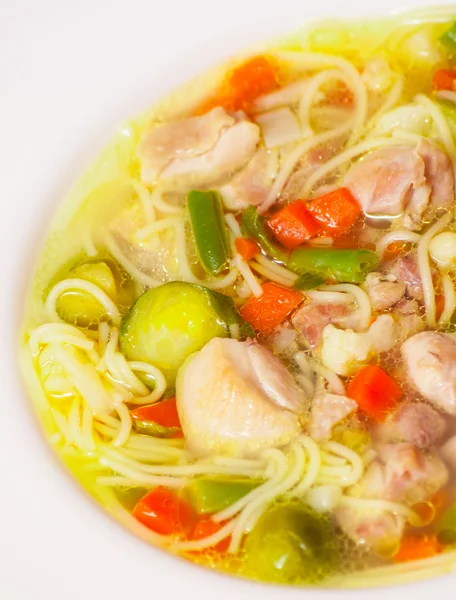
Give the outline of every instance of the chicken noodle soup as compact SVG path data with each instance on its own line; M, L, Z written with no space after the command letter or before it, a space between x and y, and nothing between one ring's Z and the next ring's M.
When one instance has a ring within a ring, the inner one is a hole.
M366 23L322 22L202 76L145 115L125 125L71 193L52 226L30 293L22 342L22 369L51 444L83 485L115 517L140 537L200 564L264 582L334 586L365 586L404 581L450 571L456 562L456 291L455 164L456 154L456 16L448 9Z

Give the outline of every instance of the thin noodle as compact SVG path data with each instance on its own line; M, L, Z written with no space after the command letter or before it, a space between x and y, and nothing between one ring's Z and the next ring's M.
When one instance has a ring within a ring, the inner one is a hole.
M440 231L446 227L452 218L452 213L449 212L444 215L427 230L422 236L417 248L419 274L421 279L424 299L426 320L430 326L435 326L436 322L435 311L435 296L428 251L431 239Z
M456 293L454 283L451 277L447 274L442 274L442 285L444 296L444 308L438 322L440 326L449 322L455 310L456 306Z

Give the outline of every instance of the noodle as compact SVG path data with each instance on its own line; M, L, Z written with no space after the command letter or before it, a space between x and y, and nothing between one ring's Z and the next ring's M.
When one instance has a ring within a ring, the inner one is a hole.
M455 310L456 306L456 293L454 283L451 277L447 274L442 274L442 284L444 296L444 308L438 322L440 326L449 322Z
M358 306L358 315L360 327L361 330L366 330L370 326L372 315L372 309L370 299L366 292L356 285L350 284L335 284L337 285L323 286L318 289L323 291L327 290L331 292L344 292L353 296L355 299Z
M436 322L435 311L435 300L434 287L428 254L429 244L433 237L448 225L452 218L452 213L446 213L423 234L418 245L418 266L422 285L425 307L426 320L430 326L434 326Z
M421 235L417 233L406 230L396 230L388 233L379 240L376 245L378 251L382 256L390 244L396 241L402 241L410 243L417 243L421 240Z

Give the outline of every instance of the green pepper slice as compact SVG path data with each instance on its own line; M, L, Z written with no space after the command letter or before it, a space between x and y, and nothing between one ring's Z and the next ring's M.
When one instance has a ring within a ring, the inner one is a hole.
M377 255L372 251L361 249L309 248L301 248L293 251L287 264L289 269L299 274L309 274L317 275L325 279L333 279L338 282L355 283L362 283L368 273L375 269L379 262Z
M255 480L227 480L219 479L201 478L193 481L187 486L185 492L188 499L198 514L211 514L222 510L235 502L257 487L261 483Z
M273 258L285 264L288 259L288 254L279 248L271 241L264 224L264 217L260 216L255 208L251 204L243 213L241 219L241 227L245 236L256 241L264 252Z
M229 255L229 247L227 229L224 221L220 197L215 191L197 191L189 191L187 198L187 207L190 224L195 241L198 258L203 268L209 275L216 276L228 267Z

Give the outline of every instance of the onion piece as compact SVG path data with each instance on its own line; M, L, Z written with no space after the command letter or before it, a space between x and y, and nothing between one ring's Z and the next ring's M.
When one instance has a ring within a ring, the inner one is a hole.
M298 141L302 138L302 132L300 124L295 114L288 108L279 108L279 109L258 115L255 120L260 127L265 144L268 149L275 148L290 143Z

